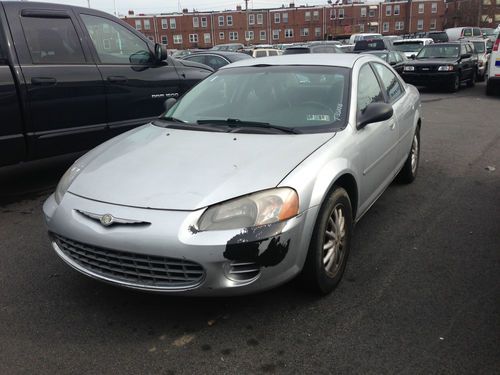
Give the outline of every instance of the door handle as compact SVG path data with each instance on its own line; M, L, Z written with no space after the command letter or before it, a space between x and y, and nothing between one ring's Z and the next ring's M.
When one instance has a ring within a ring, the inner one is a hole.
M127 77L123 76L108 76L107 79L109 82L120 83L124 83L128 81Z
M32 77L31 79L31 83L34 85L55 85L57 82L56 78L50 77Z

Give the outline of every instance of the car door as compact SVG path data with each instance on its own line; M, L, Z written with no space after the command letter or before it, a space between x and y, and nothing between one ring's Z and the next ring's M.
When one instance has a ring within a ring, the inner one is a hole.
M132 29L117 20L99 13L94 13L90 10L80 13L82 26L86 31L87 40L93 52L106 87L107 107L107 119L110 131L114 135L148 122L157 117L164 111L163 104L168 97L177 97L181 95L180 80L174 64L167 61L159 62L155 60L149 43Z
M9 22L22 76L24 80L21 90L23 101L28 104L25 117L29 158L37 158L89 149L106 139L107 133L105 105L105 93L101 75L91 57L90 51L81 42L81 30L70 9L53 5L17 2L9 2L4 5Z
M383 191L393 179L394 175L395 166L397 162L397 145L398 131L396 118L394 115L391 119L384 121L369 124L362 128L356 131L357 142L360 152L362 179L362 183L359 184L360 188L360 213L367 209ZM361 114L370 103L381 102L385 102L386 100L383 90L371 64L366 63L360 68L356 86L353 91L357 94L357 116L359 117Z
M467 49L466 44L461 44L460 47L460 51L461 57L460 55L462 70L462 80L468 79L471 77L472 73L472 56L470 50ZM467 54L471 55L468 57L462 57Z
M383 65L375 62L373 65L378 76L382 84L387 103L391 104L393 108L395 120L397 124L397 135L396 162L393 172L394 177L406 159L411 146L414 130L414 118L415 106L410 97L406 92L400 79L390 69Z

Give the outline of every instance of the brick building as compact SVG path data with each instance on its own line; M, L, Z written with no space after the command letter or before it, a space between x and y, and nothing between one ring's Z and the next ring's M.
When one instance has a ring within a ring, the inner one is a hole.
M192 48L207 48L217 44L229 43L258 44L270 44L291 43L347 37L353 33L372 32L379 32L385 35L398 35L433 30L442 30L445 19L446 3L442 0L414 0L412 1L395 1L379 3L362 3L334 4L323 6L296 6L292 3L287 7L271 9L244 10L239 6L234 10L207 12L189 12L186 8L180 13L146 15L142 14L136 15L131 11L123 19L153 41L167 45L173 49ZM494 0L476 0L480 1L496 1Z
M474 26L494 28L500 24L500 0L447 0L446 5L444 23L445 27L470 26Z

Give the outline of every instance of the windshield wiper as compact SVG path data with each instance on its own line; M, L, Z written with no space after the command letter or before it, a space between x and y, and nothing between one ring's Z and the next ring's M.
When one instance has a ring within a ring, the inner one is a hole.
M224 132L224 130L219 128L215 128L210 126L204 126L200 124L189 123L174 117L161 117L153 121L153 124L156 125L167 128L179 129L184 130L198 130L216 132ZM158 124L159 121L163 124Z
M213 124L218 125L218 124L227 126L231 128L252 127L260 128L273 129L279 130L285 133L294 134L301 134L298 130L291 128L272 124L265 122L248 121L232 118L226 119L204 119L196 121L199 124Z

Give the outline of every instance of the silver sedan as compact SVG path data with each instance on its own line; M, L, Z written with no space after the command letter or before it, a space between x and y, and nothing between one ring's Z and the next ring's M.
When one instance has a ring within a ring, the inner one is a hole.
M421 118L419 93L414 87L403 82L389 65L372 55L328 54L309 54L246 60L226 66L200 83L179 100L168 99L166 112L157 120L121 135L97 147L79 159L65 174L43 208L53 250L69 265L87 276L117 285L142 290L191 295L232 295L250 293L274 287L298 276L314 291L326 294L332 291L342 278L348 257L353 227L395 178L409 184L416 177L419 160Z

